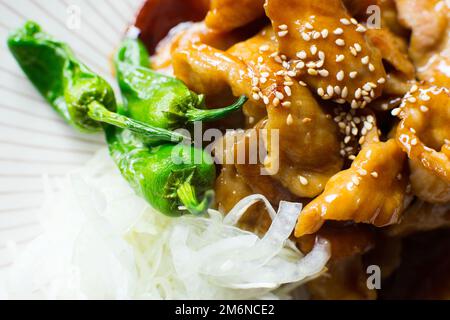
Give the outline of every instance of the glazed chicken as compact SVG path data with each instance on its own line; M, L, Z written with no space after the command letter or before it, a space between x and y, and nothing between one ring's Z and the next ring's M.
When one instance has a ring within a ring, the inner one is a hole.
M291 61L289 68L313 88L322 99L343 103L348 102L353 109L362 108L381 95L382 89L386 80L386 75L380 53L365 39L366 28L350 16L340 0L329 1L324 5L317 1L293 0L267 0L266 5L266 12L271 21L278 40L280 53L287 55Z
M215 187L217 208L225 214L243 198L257 194L265 196L275 209L282 200L303 204L292 239L303 253L310 252L317 238L325 239L330 243L332 256L325 274L305 285L310 297L317 299L369 299L412 296L397 286L408 287L410 279L405 262L415 256L409 242L427 231L426 239L446 239L446 248L449 236L440 234L450 228L450 8L447 0L333 0L324 2L312 0L205 0L195 4L183 1L183 8L192 10L175 15L168 21L146 21L148 26L157 30L157 35L144 29L142 38L152 50L158 38L159 45L151 62L156 70L173 74L195 92L205 95L208 105L227 106L243 94L248 98L241 112L227 120L216 123L219 129L228 131L224 138L216 142L214 150L219 172ZM244 229L264 235L272 220L263 204L258 203L248 209L241 224ZM368 290L366 267L372 263L382 268L382 291ZM160 32L174 26L173 21L197 21L179 26L160 42ZM442 285L435 296L450 297L450 286ZM430 296L426 279L420 285L424 292L414 292L414 296ZM427 275L426 263L417 262L418 270ZM255 141L262 142L258 147L258 156L252 148ZM433 289L438 286L437 276L432 276ZM152 0L162 11L164 2ZM440 262L436 254L429 261Z
M210 10L207 15L205 21L209 28L222 32L229 31L244 26L253 21L264 16L264 9L263 7L265 0L242 0L238 1L232 0L211 0Z
M444 203L450 201L450 142L448 138L450 134L450 93L448 89L435 87L420 87L415 86L405 98L401 107L393 113L399 112L399 116L402 120L397 130L397 139L404 151L408 154L411 171L410 179L413 191L419 198L432 203Z
M418 79L426 81L435 85L448 87L450 79L450 5L448 1L444 0L396 0L397 5L399 12L399 21L406 27L412 31L412 36L410 42L409 53L418 71Z
M306 206L300 214L295 232L296 237L317 232L326 220L352 221L372 224L378 227L388 226L397 222L403 209L403 205L407 182L403 172L405 155L399 147L394 139L381 143L373 132L369 135L374 136L367 141L349 169L340 172L330 179L323 193Z

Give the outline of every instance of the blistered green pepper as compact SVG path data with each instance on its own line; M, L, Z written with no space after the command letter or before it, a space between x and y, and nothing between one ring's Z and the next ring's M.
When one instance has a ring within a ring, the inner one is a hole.
M212 190L216 175L215 167L211 156L203 150L182 144L177 145L171 144L165 144L150 148L143 144L140 139L136 139L131 132L119 129L108 125L105 130L111 156L116 163L122 174L135 191L142 196L156 209L166 215L176 217L187 213L200 214L205 213L213 200L214 193ZM203 201L198 201L199 197Z
M199 121L212 121L224 118L242 107L248 99L244 95L233 105L218 109L205 109L205 103L203 95L199 95L189 90L183 82L175 78L158 73L149 68L149 56L143 44L137 39L126 38L116 54L115 61L116 73L124 101L125 113L132 118L151 125L172 130L183 127L192 122Z
M117 108L115 96L111 86L102 78L94 73L76 58L69 46L62 42L56 40L42 31L39 25L33 22L27 22L23 27L12 33L8 39L8 45L12 53L25 73L37 89L47 100L65 119L69 123L81 131L89 132L101 130L101 122L109 123L155 139L170 141L179 141L183 139L180 135L163 130L126 117L115 112Z

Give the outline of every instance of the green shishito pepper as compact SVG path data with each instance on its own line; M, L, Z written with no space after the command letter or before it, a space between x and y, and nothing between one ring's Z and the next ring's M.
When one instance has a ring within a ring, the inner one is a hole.
M104 128L111 156L119 168L124 177L137 193L144 197L154 208L166 215L176 217L186 213L199 214L205 213L213 200L213 189L216 173L212 158L203 150L190 145L166 143L183 141L183 136L162 128L158 128L115 113L117 106L113 91L108 83L91 71L74 57L69 47L65 44L54 40L44 33L36 23L28 22L25 27L12 34L7 41L13 54L26 74L39 91L56 110L73 126L84 131L92 131ZM153 148L143 143L151 142ZM199 197L204 199L198 202Z
M120 47L115 58L115 65L118 82L124 101L124 105L127 115L137 120L154 126L171 130L183 127L192 122L199 121L212 121L221 119L226 117L243 106L248 99L244 96L240 97L233 105L218 109L205 109L205 103L203 95L198 95L190 90L181 80L155 72L149 68L149 55L144 46L138 39L126 38Z
M143 144L141 140L135 138L131 132L119 129L112 126L106 126L105 131L111 155L122 174L135 191L146 199L153 207L166 215L177 217L189 212L197 215L206 212L213 200L214 194L212 190L216 175L215 167L211 156L203 150L187 145L164 144L150 148ZM203 197L202 202L197 201L198 197Z
M26 75L42 95L64 118L70 124L81 131L88 132L101 130L101 122L109 123L122 128L128 129L138 134L148 136L154 139L169 141L181 141L184 137L175 133L171 133L116 113L117 106L114 93L110 85L102 78L94 73L86 66L77 60L69 46L54 39L42 31L39 25L30 21L8 37L8 47Z

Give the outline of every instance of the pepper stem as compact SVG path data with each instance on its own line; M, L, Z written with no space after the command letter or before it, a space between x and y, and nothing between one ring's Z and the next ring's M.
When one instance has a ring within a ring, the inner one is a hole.
M210 206L213 201L214 195L214 191L210 190L205 193L203 200L199 202L196 195L194 187L189 183L191 182L186 181L178 188L177 193L179 198L182 203L191 214L198 215L204 214L208 210Z
M183 135L167 130L155 127L144 123L110 111L108 109L98 102L94 101L88 105L88 115L94 120L101 122L110 124L123 129L127 129L139 135L170 142L181 142L185 138Z
M229 106L224 108L214 109L199 109L195 108L188 110L186 114L187 118L190 122L201 121L212 121L221 119L227 117L231 113L239 109L247 102L248 98L245 96L241 96L235 103Z

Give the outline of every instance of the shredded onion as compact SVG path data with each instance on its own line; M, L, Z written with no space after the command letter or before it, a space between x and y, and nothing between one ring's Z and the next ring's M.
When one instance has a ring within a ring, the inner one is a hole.
M0 294L1 298L88 299L236 299L281 298L286 296L278 288L285 284L290 284L290 289L297 287L307 280L318 275L323 271L330 256L328 243L319 241L308 255L303 256L288 239L294 228L301 204L281 202L277 215L268 201L262 195L253 195L240 201L226 217L216 210L209 210L209 216L200 218L189 216L175 219L166 217L157 212L134 193L122 178L104 149L83 168L70 174L64 179L45 179L46 194L40 217L43 233L15 256L13 266L0 274ZM237 224L248 208L257 201L263 201L273 221L272 225L263 238L238 228Z

